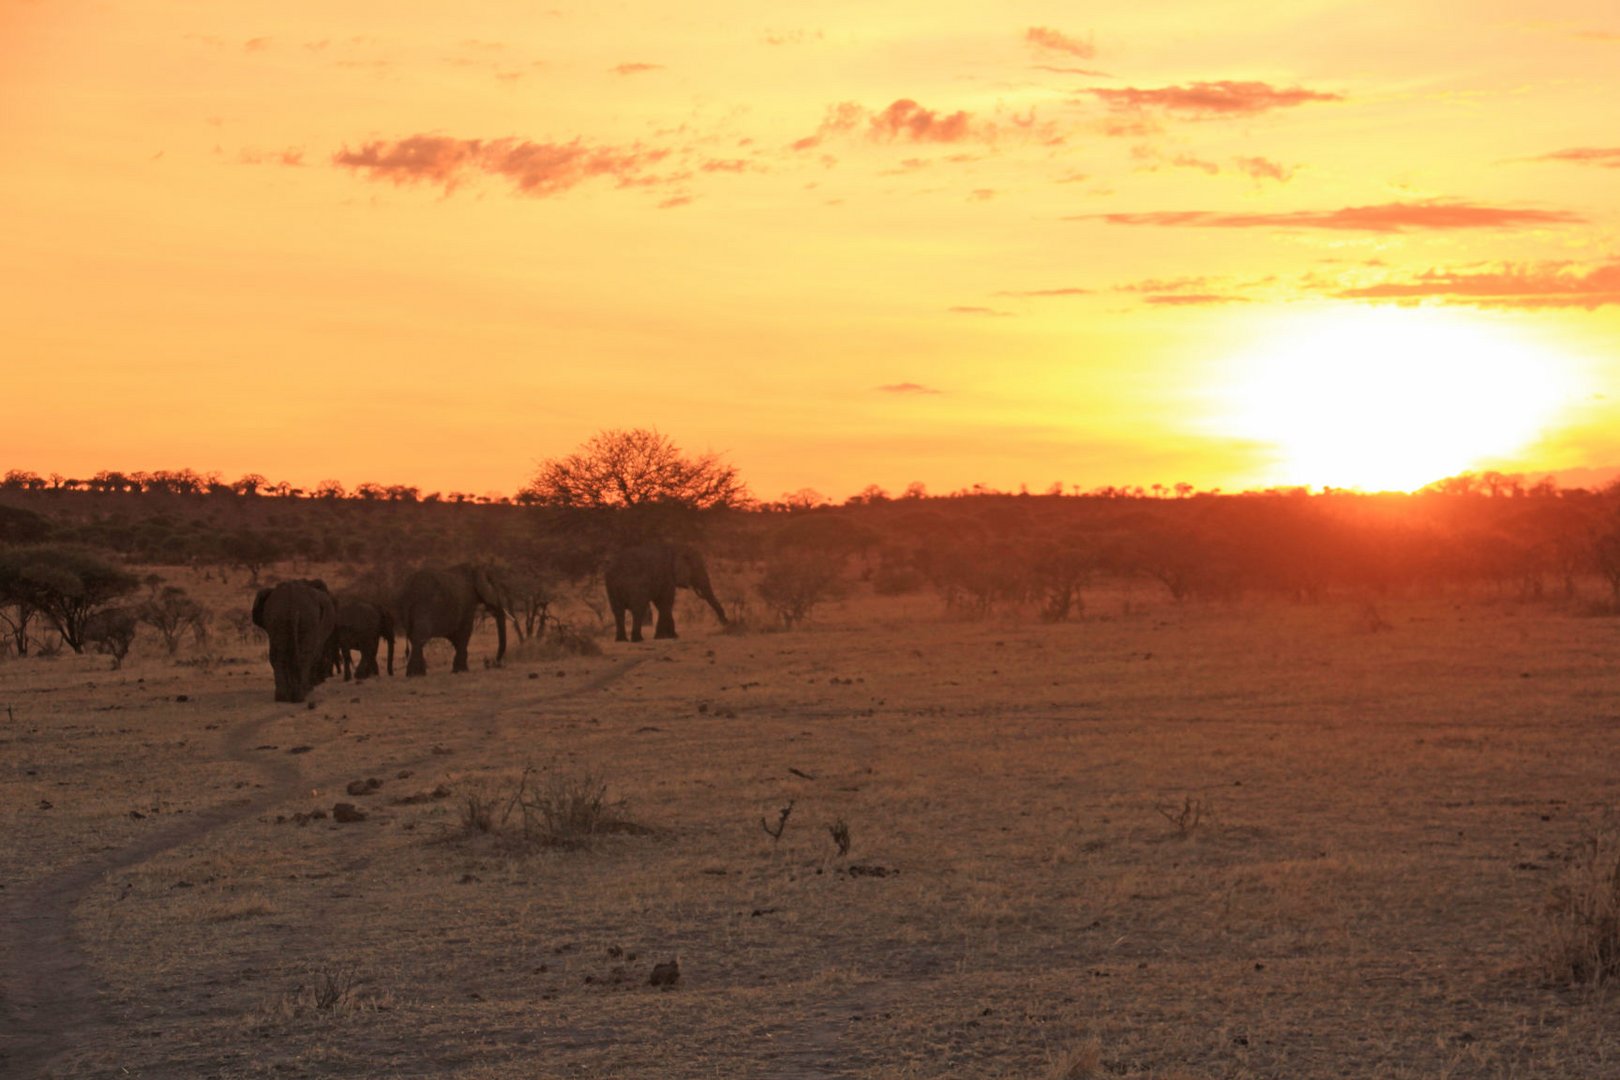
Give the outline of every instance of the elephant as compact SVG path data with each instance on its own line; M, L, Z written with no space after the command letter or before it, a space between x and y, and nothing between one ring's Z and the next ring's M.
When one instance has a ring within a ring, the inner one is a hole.
M336 623L330 647L329 664L334 674L340 665L346 682L351 678L361 680L380 674L377 656L381 639L387 641L387 672L392 676L395 645L394 619L391 613L368 601L350 597L336 600ZM360 663L351 669L351 649L360 653Z
M642 625L650 618L650 607L657 607L658 615L654 637L660 639L678 637L673 613L676 587L689 588L708 603L724 626L729 623L724 609L714 594L703 556L694 547L653 541L619 551L608 563L604 575L608 599L615 619L617 641L642 641ZM632 619L631 633L626 634L625 618L628 612Z
M324 680L327 651L336 623L335 605L325 583L318 579L285 581L273 587L259 590L254 601L251 615L253 623L265 630L269 638L269 656L275 678L275 701L301 703L315 685Z
M439 637L448 638L456 650L451 672L468 671L467 650L479 606L486 607L496 618L498 634L497 664L503 659L506 649L506 614L500 591L485 568L472 564L462 564L451 568L417 570L406 581L395 604L399 627L407 638L407 677L426 675L424 647L429 639Z

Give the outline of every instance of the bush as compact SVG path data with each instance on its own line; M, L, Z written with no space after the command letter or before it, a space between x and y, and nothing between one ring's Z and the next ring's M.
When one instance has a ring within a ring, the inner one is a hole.
M134 611L135 618L154 627L162 637L169 656L176 654L182 635L189 630L200 643L206 635L206 627L210 612L191 598L184 589L177 586L166 586L161 592L138 605Z
M789 628L800 624L820 603L841 593L843 558L820 550L790 549L773 556L756 588L767 608Z
M628 818L625 799L609 800L606 779L594 770L575 774L548 774L538 777L533 767L525 768L510 794L468 795L463 805L462 824L465 831L493 835L512 847L530 851L538 848L585 849L600 837L612 834L645 835L653 830Z
M85 642L94 647L96 651L113 657L113 670L120 669L136 635L137 618L128 608L114 607L97 611L86 620L84 631Z

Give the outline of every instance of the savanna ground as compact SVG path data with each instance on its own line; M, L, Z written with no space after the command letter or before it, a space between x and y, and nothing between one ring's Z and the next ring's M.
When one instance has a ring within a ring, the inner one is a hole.
M232 640L179 664L141 644L119 672L102 656L12 661L0 668L4 991L0 1072L22 1076L871 1077L1604 1077L1620 1075L1620 1010L1606 993L1556 983L1540 971L1549 896L1574 855L1620 801L1620 626L1568 609L1483 596L1296 605L1273 601L1173 605L1141 587L1093 591L1078 622L945 619L933 597L852 598L791 633L724 633L684 595L680 641L612 645L599 657L515 653L501 669L480 669L494 635L475 640L472 673L451 677L445 643L430 648L428 678L324 684L309 708L274 704L261 642ZM635 828L556 847L498 822L527 767L529 792L598 775ZM674 988L649 985L653 967L679 961ZM495 832L467 824L473 803L493 810ZM352 802L365 821L307 817ZM847 825L849 852L840 856L829 825Z

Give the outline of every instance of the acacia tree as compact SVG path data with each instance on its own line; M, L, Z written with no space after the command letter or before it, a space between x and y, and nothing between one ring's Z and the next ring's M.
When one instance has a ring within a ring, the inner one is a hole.
M745 506L752 500L736 469L713 454L687 456L666 436L653 429L604 430L591 437L572 454L543 462L531 482L519 493L522 501L538 505L582 509L616 509L658 505L703 510Z
M86 548L72 545L31 545L0 552L0 600L22 607L27 605L53 624L67 645L77 653L83 653L86 621L96 612L137 588L138 578Z

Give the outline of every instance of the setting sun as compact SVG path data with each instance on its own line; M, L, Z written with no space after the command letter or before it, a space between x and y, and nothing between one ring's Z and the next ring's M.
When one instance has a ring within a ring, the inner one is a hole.
M1574 361L1497 322L1428 308L1359 308L1317 313L1290 321L1257 350L1237 358L1222 375L1216 422L1222 433L1254 440L1271 451L1270 468L1260 482L1404 491L1521 452L1555 423L1576 397L1578 381Z

